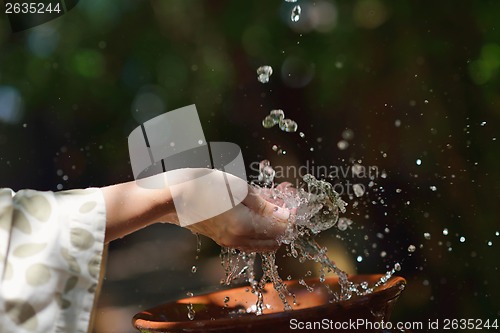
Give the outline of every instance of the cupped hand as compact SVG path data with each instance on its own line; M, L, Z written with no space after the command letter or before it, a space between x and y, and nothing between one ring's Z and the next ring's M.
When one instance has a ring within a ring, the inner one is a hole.
M186 227L192 231L205 235L211 238L220 245L226 247L237 248L244 251L272 251L277 249L280 244L280 237L285 233L292 213L287 209L279 206L267 200L265 194L259 189L249 186L248 194L242 202L231 209L219 215Z

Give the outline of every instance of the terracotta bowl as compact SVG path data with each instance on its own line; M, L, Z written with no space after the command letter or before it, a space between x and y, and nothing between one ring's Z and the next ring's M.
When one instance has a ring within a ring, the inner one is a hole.
M394 303L404 289L406 281L400 277L392 277L386 284L375 290L372 294L365 296L353 296L350 300L332 303L328 301L330 297L326 287L316 279L309 279L305 282L314 289L311 293L296 281L288 281L287 286L290 291L296 294L297 303L291 311L284 311L283 304L271 284L266 285L264 297L264 314L259 316L255 314L256 295L250 292L248 287L239 287L198 296L181 299L139 313L133 317L133 325L140 331L144 333L191 332L256 332L260 333L269 332L290 332L294 326L298 332L299 323L330 321L332 326L336 322L346 322L364 319L369 322L388 321ZM368 282L371 286L383 275L359 275L350 277L351 281L355 283ZM328 278L326 282L332 290L338 290L338 278ZM194 320L189 320L187 306L191 303L196 314ZM344 330L338 327L331 326L330 331L344 332L350 330ZM363 332L374 332L378 330L363 329ZM294 304L290 296L289 303Z

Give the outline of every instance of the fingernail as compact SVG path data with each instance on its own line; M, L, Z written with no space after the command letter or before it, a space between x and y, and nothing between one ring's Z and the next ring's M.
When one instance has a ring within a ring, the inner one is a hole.
M290 216L290 211L287 209L282 208L278 207L275 207L273 212L273 216L278 219L283 220L288 220L288 219Z

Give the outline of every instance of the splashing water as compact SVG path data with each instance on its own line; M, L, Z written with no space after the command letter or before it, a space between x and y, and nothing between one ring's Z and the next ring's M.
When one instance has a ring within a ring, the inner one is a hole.
M294 121L290 119L285 119L285 115L282 109L278 109L274 110L271 110L269 114L263 120L261 125L265 128L271 128L275 126L275 125L279 125L280 129L285 132L296 132L298 128L298 124Z
M296 5L292 10L291 17L291 21L294 22L298 22L300 18L301 12L301 7L300 5Z
M274 178L276 173L274 169L270 166L270 162L268 160L264 160L260 162L259 167L259 174L258 181L262 183L264 184L262 185L268 186L273 184Z
M273 74L273 70L271 66L265 65L266 66L262 66L257 69L258 81L262 83L268 83L269 81L270 76Z
M298 126L296 122L290 119L282 119L284 120L279 123L281 131L290 132L296 132L298 127Z
M318 245L314 238L319 233L332 227L338 223L343 224L338 226L340 230L345 229L353 222L346 218L339 218L339 213L345 213L346 204L334 190L330 183L320 180L309 174L304 176L302 186L296 189L279 187L274 184L274 173L269 161L265 160L260 163L260 173L259 180L269 191L266 195L270 201L283 203L284 207L295 211L294 220L289 222L286 232L278 241L286 246L288 252L301 263L307 260L313 261L321 265L319 281L323 283L326 281L325 272L332 272L339 277L340 292L334 292L325 284L331 296L330 301L333 302L351 299L352 295L366 295L372 293L375 289L388 281L395 272L400 270L401 266L397 264L372 286L365 282L358 284L349 281L347 273L340 269L327 255L327 249ZM220 282L225 286L238 279L247 279L252 289L252 293L256 294L257 300L254 311L258 316L264 312L264 286L270 281L283 303L285 311L293 309L286 298L291 295L294 306L296 303L295 294L289 292L285 284L279 275L276 263L276 252L270 252L259 253L255 252L249 253L227 248L221 248L221 262L225 271L225 278ZM263 275L257 280L254 267L258 255L261 259ZM303 281L298 281L309 291L314 290Z

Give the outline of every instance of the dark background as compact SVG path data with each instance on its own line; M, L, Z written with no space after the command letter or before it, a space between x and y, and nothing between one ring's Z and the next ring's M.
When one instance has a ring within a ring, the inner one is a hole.
M162 113L193 103L197 106L207 140L235 142L242 147L246 164L266 158L274 165L299 166L311 161L318 165L348 168L354 163L377 167L380 172L361 199L342 197L350 203L346 216L355 221L348 231L331 230L320 235L319 242L329 247L330 256L350 272L382 273L399 261L409 285L395 308L393 320L418 321L433 318L500 318L499 260L500 238L499 190L500 52L500 1L384 1L380 0L300 1L303 13L298 23L289 22L292 4L281 1L141 1L131 0L113 1L83 0L67 14L51 22L23 32L11 33L6 17L0 14L0 187L55 190L105 185L132 180L126 136L140 123ZM106 277L100 300L95 332L133 332L130 322L132 314L190 292L215 289L222 274L217 245L203 237L200 258L196 260L196 238L189 231L170 225L156 225L111 244ZM283 109L288 117L296 120L305 136L261 127L262 118L273 108ZM256 80L256 67L269 64L275 69L269 84L263 85ZM294 277L302 277L309 268L285 261L281 265L284 278L294 266ZM345 150L337 148L347 128L354 134ZM279 156L272 148L274 144L287 153ZM408 253L409 245L415 245L417 251ZM368 187L370 179L357 179ZM190 271L193 264L199 268L195 274ZM331 180L344 184L346 179Z

